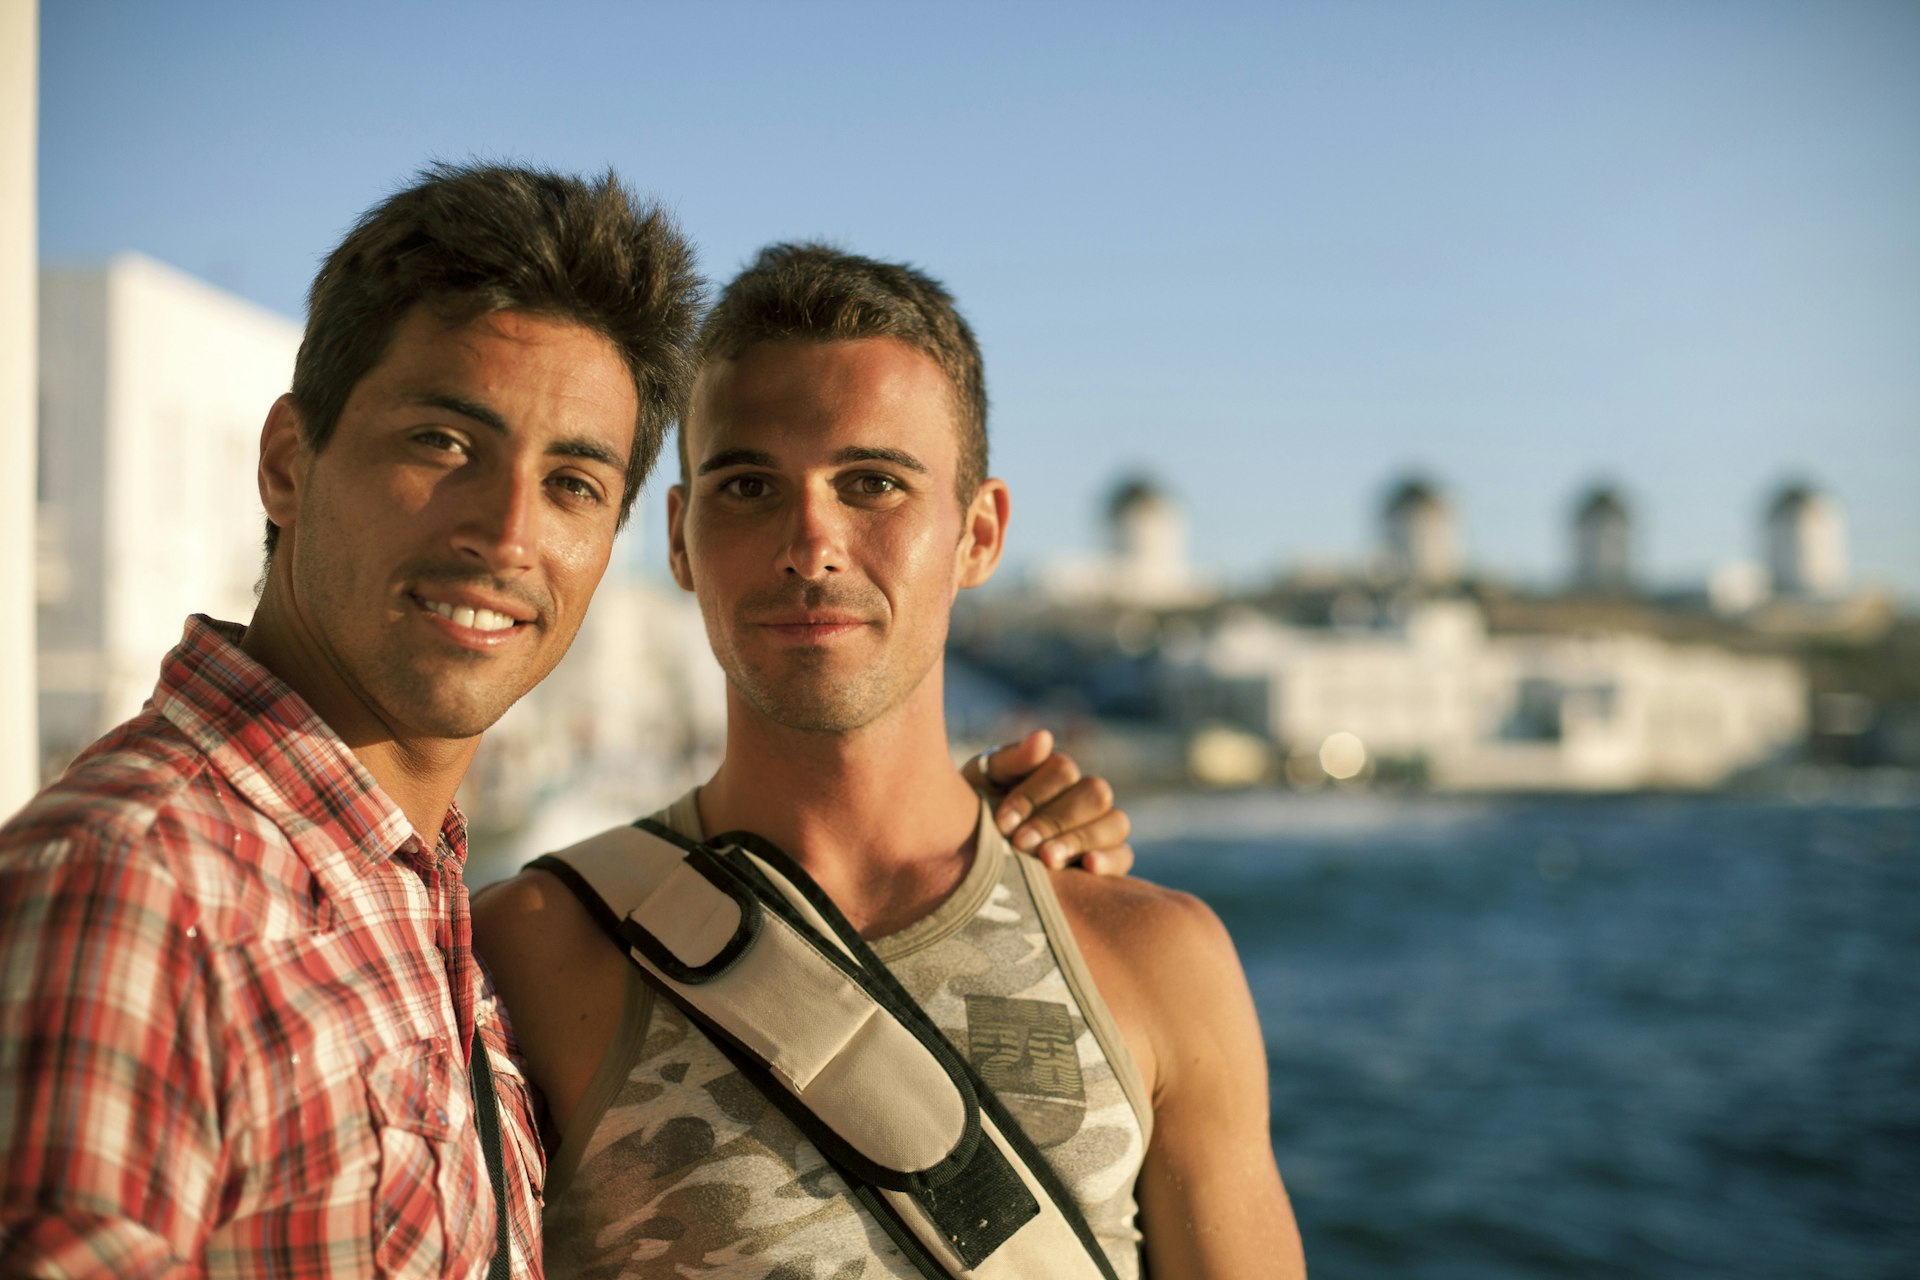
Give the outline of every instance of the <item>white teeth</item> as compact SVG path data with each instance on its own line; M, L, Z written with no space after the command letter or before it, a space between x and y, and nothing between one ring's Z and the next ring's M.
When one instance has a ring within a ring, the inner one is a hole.
M439 602L422 600L421 603L431 611L454 622L459 626L486 632L506 630L514 625L514 620L507 615L487 609L478 609Z

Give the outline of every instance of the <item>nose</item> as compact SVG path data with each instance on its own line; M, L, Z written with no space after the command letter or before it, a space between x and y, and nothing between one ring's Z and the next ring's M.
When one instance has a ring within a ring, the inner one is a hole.
M456 550L497 574L528 568L537 549L539 486L537 478L521 473L518 469L506 469L470 489L453 540Z
M838 572L845 566L839 503L835 494L805 490L790 505L790 524L780 567L784 575L812 581Z

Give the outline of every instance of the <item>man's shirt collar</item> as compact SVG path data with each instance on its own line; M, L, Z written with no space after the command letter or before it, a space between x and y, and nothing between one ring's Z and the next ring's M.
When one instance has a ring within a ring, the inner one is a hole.
M165 658L153 699L154 708L204 752L212 765L244 796L299 843L302 833L317 832L350 859L377 864L405 848L414 835L411 823L344 742L289 685L239 648L243 627L196 614L186 621L181 642ZM465 822L456 805L451 806L438 834L441 848L458 865L464 865L467 849ZM430 860L436 852L424 849L419 856Z

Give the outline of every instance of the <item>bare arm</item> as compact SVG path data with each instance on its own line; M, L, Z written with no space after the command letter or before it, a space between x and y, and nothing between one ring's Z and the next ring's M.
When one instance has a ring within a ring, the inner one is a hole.
M1154 1128L1137 1188L1146 1256L1154 1280L1234 1280L1250 1276L1297 1280L1306 1274L1297 1227L1271 1151L1266 1054L1248 986L1230 937L1213 911L1196 898L1143 882L1057 874L1052 879L1090 969L1144 1076L1152 1096Z
M1156 965L1179 990L1158 1002L1158 1078L1155 1083L1155 1134L1138 1184L1147 1256L1155 1277L1305 1277L1305 1266L1297 1227L1274 1160L1269 1131L1267 1064L1262 1037L1244 974L1225 927L1205 904L1185 898L1184 946L1156 955L1183 957L1182 962Z

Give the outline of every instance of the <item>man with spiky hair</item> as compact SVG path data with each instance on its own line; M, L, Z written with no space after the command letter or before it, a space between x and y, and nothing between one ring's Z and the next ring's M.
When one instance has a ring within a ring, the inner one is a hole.
M93 746L0 832L0 1274L13 1275L460 1276L538 1274L539 1147L532 1108L470 946L464 823L453 797L483 730L555 665L572 641L620 526L685 394L701 287L687 243L662 212L638 201L610 174L590 182L525 167L437 167L363 216L317 275L292 387L266 414L258 473L269 551L261 598L246 627L195 616L163 664L152 702ZM497 1109L497 1153L482 1152L487 1111Z
M1265 1053L1245 978L1224 927L1200 901L1137 880L1079 874L1010 853L1047 844L987 811L951 763L943 713L943 656L953 600L995 572L1011 511L1007 485L987 474L986 394L978 344L944 287L915 269L803 243L770 247L727 287L701 327L698 376L681 432L681 481L668 494L669 556L677 583L696 595L729 691L726 755L712 779L648 819L547 859L476 901L476 933L559 1129L546 1206L548 1262L555 1276L1110 1276L1300 1277L1300 1244L1268 1139ZM973 1097L1024 1163L1017 1185L974 1129L919 1163L880 1165L899 1131L929 1131ZM804 1103L851 1079L911 1079L893 1045L935 1045L948 1073L927 1092L875 1089L824 1110ZM788 931L815 940L766 962L762 943ZM853 979L809 986L815 952ZM911 1000L898 1041L884 1029ZM760 884L747 911L736 886Z

